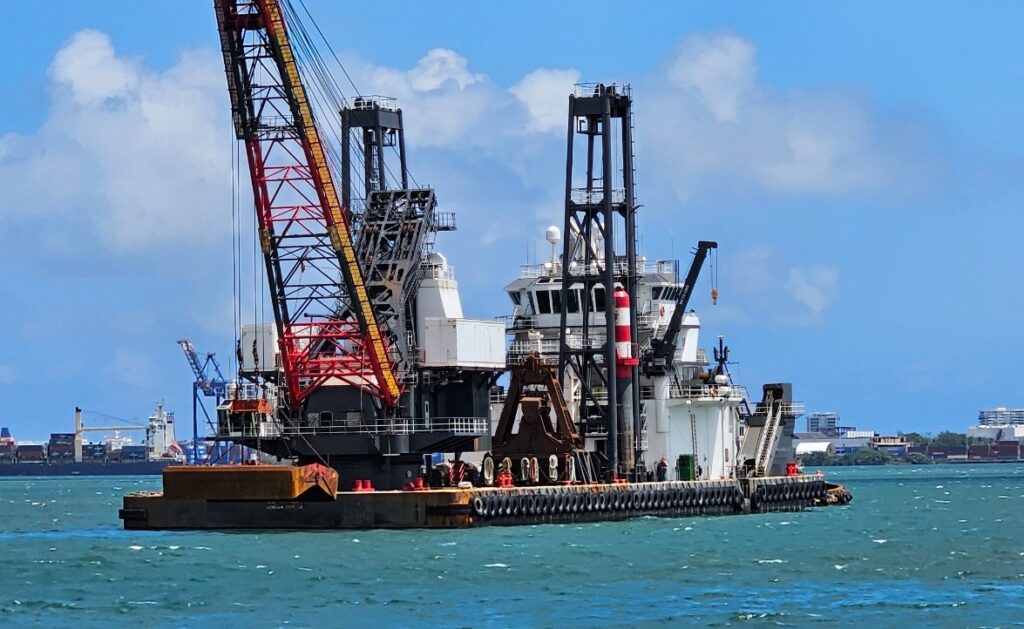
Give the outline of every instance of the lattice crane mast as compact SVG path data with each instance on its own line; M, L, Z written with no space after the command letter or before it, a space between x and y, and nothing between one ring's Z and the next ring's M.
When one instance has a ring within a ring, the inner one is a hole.
M331 379L358 387L378 398L384 409L394 409L401 393L387 333L373 309L353 243L349 209L342 204L288 34L280 0L214 0L237 139L244 141L253 191L260 240L269 285L288 402L293 414L314 391Z

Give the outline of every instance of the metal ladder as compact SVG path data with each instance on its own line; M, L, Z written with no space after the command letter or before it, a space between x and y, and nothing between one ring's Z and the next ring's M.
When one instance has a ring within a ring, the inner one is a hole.
M758 447L758 454L755 463L755 471L757 476L765 476L769 460L775 444L775 435L782 416L782 404L775 402L773 393L769 391L765 399L765 407L766 419Z
M698 463L697 434L695 413L690 410L691 441L693 461L693 468L695 479L698 480L696 471Z

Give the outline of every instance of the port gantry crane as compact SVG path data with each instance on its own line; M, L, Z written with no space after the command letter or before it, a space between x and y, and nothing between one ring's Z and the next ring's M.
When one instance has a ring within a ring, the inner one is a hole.
M201 358L190 338L182 338L177 341L190 365L195 378L193 385L193 397L192 420L193 433L192 450L192 463L199 463L198 448L198 410L201 409L208 423L212 426L212 419L201 401L200 396L215 398L215 403L218 407L226 395L226 382L214 353L206 353L204 358Z
M294 416L304 400L331 378L359 388L377 399L385 413L394 410L402 390L386 339L386 322L377 320L354 246L349 208L344 207L329 164L327 152L302 80L285 22L282 4L277 0L216 0L215 6L229 88L236 139L244 141L258 220L259 237L269 285L284 378L283 393L287 408Z

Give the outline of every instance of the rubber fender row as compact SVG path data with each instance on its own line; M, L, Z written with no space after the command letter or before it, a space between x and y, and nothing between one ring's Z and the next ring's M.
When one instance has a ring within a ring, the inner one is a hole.
M793 501L810 502L816 499L824 499L826 494L826 485L823 479L800 479L795 481L787 479L766 479L757 485L755 492L757 502L763 504Z
M506 492L483 492L474 497L471 506L474 514L483 518L527 516L538 516L568 513L642 511L688 508L723 507L738 509L742 503L742 493L736 484L725 482L714 485L696 485L679 483L674 485L640 486L599 491L553 488L547 488Z

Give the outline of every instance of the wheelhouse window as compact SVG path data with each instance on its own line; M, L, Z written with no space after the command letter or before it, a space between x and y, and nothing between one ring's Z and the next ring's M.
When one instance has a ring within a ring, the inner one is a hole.
M551 304L549 291L541 290L536 292L538 311L539 314L551 314Z
M580 294L579 289L571 289L568 293L568 297L567 312L576 314L580 312Z

